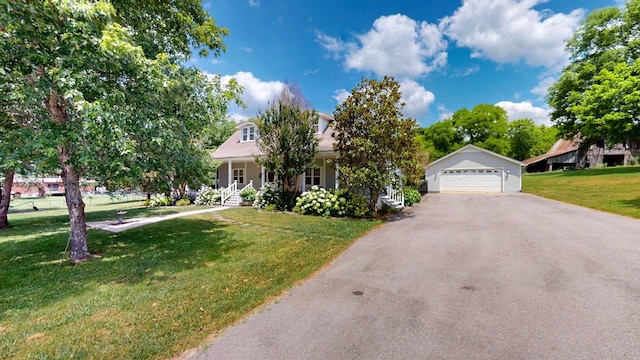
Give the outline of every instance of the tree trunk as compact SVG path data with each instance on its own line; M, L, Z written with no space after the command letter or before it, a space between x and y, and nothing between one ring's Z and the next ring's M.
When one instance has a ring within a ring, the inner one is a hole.
M9 227L9 224L7 215L10 203L11 197L11 188L12 188L15 171L16 170L10 169L6 170L4 175L5 179L0 199L0 229L5 229Z
M65 191L65 195L70 221L70 235L69 239L71 248L70 259L71 263L79 263L93 256L88 252L85 213L85 205L82 199L80 183L80 175L73 165L68 162L69 158L69 151L61 146L58 149L60 163L63 169L62 176Z

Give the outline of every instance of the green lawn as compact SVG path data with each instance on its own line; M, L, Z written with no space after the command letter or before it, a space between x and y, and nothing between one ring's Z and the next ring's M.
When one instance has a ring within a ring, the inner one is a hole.
M168 358L188 349L203 345L211 335L237 321L257 307L310 275L339 254L357 238L380 223L376 221L319 218L277 213L261 213L251 208L239 208L164 221L117 234L89 230L89 247L92 252L101 254L102 258L72 266L60 260L67 241L68 216L58 210L24 211L8 216L13 227L0 233L0 358L71 358L104 359L131 358ZM139 208L139 202L107 203L88 205L89 220L112 219L114 210L131 208L128 215L147 216L165 212L193 210L193 207L149 209Z
M631 167L618 167L551 172L532 174L526 174L523 178L523 191L544 197L595 209L636 218L640 218L640 165Z

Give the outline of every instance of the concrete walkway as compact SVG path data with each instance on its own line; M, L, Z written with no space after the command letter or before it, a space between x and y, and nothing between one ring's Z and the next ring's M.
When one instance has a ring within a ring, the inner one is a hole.
M214 339L211 346L191 356L190 360L221 359L482 359L640 359L640 221L545 199L526 194L459 194L436 195L430 194L417 206L405 209L395 218L360 239L323 271Z
M87 222L87 226L90 228L116 233L165 220L186 216L212 212L228 209L229 207L222 206L220 207L191 211L159 216L140 218L125 219L124 223L118 223L117 220L111 220L92 222Z

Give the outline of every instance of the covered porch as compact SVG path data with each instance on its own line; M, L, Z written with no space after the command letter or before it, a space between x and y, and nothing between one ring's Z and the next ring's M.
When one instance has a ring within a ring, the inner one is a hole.
M222 163L218 168L216 179L214 179L214 188L227 188L232 184L236 183L237 189L241 189L252 182L253 186L258 189L266 183L274 184L276 180L274 174L266 171L265 167L257 163L253 157L246 157L242 158L235 158L221 159ZM309 171L299 177L300 191L302 192L308 190L314 185L326 189L338 189L338 167L336 161L335 153L326 154L319 153L315 159L316 168Z

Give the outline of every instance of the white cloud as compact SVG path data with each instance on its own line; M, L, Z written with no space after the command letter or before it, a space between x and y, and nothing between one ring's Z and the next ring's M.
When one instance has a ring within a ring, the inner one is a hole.
M479 65L475 65L464 69L457 69L453 75L455 77L465 77L475 73L477 73L481 70Z
M308 69L304 71L304 74L305 76L314 75L318 73L319 73L320 69L318 68L314 69Z
M428 112L429 105L436 99L433 93L427 90L420 84L412 80L399 81L400 87L401 97L400 101L406 103L402 110L403 116L418 119L424 117ZM343 103L350 95L351 93L344 89L339 89L334 91L333 98L339 104Z
M431 92L425 89L423 86L412 80L404 80L400 82L400 91L402 95L401 101L405 103L405 106L402 110L404 116L419 119L425 116L428 112L429 106L435 99L435 95Z
M258 113L266 108L269 102L275 99L283 89L284 83L279 81L263 81L255 77L251 72L239 72L234 75L228 75L222 76L222 84L226 84L231 78L235 78L239 85L243 86L244 90L242 95L242 99L245 103L247 107L245 109L235 108L231 109L231 116L237 120L245 120L251 117L255 117Z
M516 103L508 101L500 101L495 105L503 108L507 112L509 120L514 120L526 118L532 119L535 123L539 124L550 125L549 113L549 109L534 106L531 102L527 101Z
M448 119L451 119L453 115L453 112L447 109L443 104L439 104L437 108L439 113L438 120L441 121Z
M553 77L548 76L544 78L539 82L537 86L532 89L531 92L532 93L539 96L540 98L544 98L547 94L549 87L550 87L555 83L556 79Z
M328 55L338 61L342 55L342 53L346 50L347 46L344 42L339 39L334 38L323 33L318 31L316 35L317 42L330 54Z
M249 3L250 7L259 7L260 5L260 0L249 0Z
M357 41L346 42L318 32L316 36L319 43L336 59L344 58L344 65L347 70L371 71L380 76L390 75L402 78L412 78L425 75L446 65L447 61L446 49L448 45L437 26L426 22L419 23L405 15L397 14L378 18L373 24L373 28L366 33L356 36Z
M568 56L565 52L565 41L570 38L584 15L584 9L577 9L568 14L554 14L548 10L536 11L533 7L548 0L464 0L462 6L456 10L454 14L441 20L439 27L444 33L456 41L458 46L471 48L473 52L472 57L487 58L499 63L509 63L516 64L522 61L531 66L543 66L557 71L568 63Z
M254 50L253 49L248 47L241 47L241 50L249 54L250 53Z
M334 99L335 99L338 104L342 104L350 95L351 93L345 89L339 89L335 91L332 97Z

